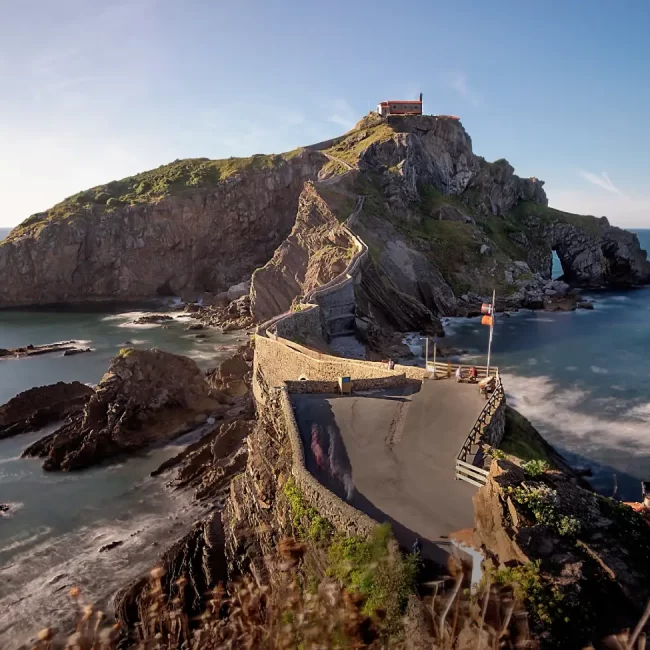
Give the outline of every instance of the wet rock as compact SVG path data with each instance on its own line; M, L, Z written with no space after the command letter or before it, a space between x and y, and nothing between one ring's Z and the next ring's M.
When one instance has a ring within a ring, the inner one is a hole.
M77 349L77 340L67 341L41 345L36 345L30 344L26 346L10 349L0 349L0 359L5 358L17 358L42 355L57 352L64 352Z
M59 429L28 447L23 456L37 456L45 458L44 470L75 470L100 463L118 454L127 453L140 449L151 443L169 440L194 427L197 420L220 409L219 402L211 396L209 387L196 363L189 358L157 350L143 350L127 349L112 360L110 368L91 395L83 410L74 413Z
M158 564L159 571L167 606L171 608L171 600L182 597L181 602L173 605L174 610L182 609L191 619L205 611L211 590L220 583L225 583L228 577L227 567L224 549L224 535L220 517L216 512L194 525L191 531L185 535L164 552ZM149 620L149 609L151 602L148 588L149 576L145 575L134 580L127 586L117 592L113 601L116 619L134 636L129 639L134 642L139 641L135 631L137 625ZM184 581L183 587L179 587L179 581L182 577Z
M94 393L93 389L79 382L63 383L58 383L30 389L19 394L0 407L0 439L25 432L34 431L44 427L51 423L62 420L70 415L81 411L90 397Z
M204 329L204 325L200 323L195 323L190 325L185 329L188 331L200 330Z
M587 301L581 301L577 303L577 308L587 310L593 310L594 306L593 302Z
M151 314L139 317L133 321L133 324L158 324L173 321L173 317L166 314Z
M109 543L100 547L99 552L102 553L113 549L120 546L124 543L122 540L117 540Z
M71 356L72 356L85 353L92 352L91 348L75 348L68 350L64 351L63 355L64 357Z

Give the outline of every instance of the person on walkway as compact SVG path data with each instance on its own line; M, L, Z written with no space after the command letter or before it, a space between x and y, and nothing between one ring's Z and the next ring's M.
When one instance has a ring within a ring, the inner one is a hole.
M477 371L476 367L472 366L470 369L469 374L469 378L470 382L476 382L477 378Z
M420 554L422 549L422 545L419 537L416 537L416 538L412 546L412 553L416 555Z
M456 371L455 375L457 383L461 383L462 381L463 376L462 375L462 370L460 366L459 366Z

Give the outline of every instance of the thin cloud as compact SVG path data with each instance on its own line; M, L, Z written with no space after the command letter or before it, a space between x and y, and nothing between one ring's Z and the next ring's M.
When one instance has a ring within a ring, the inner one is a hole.
M329 116L328 121L338 125L347 130L351 129L354 125L359 117L351 105L345 99L338 99L331 102L331 106L332 114Z
M599 175L583 170L579 170L579 175L584 179L591 183L604 189L607 191L620 196L626 198L625 194L613 183L606 172L603 172Z
M483 102L482 97L475 91L471 87L468 82L466 73L459 71L453 74L450 80L450 87L454 90L464 99L470 102L474 106L480 106Z

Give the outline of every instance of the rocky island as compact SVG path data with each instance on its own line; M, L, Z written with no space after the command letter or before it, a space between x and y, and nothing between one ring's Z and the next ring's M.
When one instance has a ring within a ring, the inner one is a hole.
M425 539L426 550L404 546L419 534L366 500L351 502L354 488L342 497L329 489L324 473L341 477L341 444L327 408L321 414L324 432L312 427L308 445L296 419L295 396L337 394L343 376L355 392L398 391L381 397L399 408L387 438L393 451L403 435L402 409L415 409L408 399L443 385L444 377L413 366L374 362L399 351L404 331L444 334L441 317L476 314L488 294L497 289L497 310L589 308L578 293L585 287L633 287L650 282L650 264L635 235L610 225L606 219L566 213L549 207L541 180L519 178L505 159L490 163L473 153L471 139L457 119L446 116L390 116L368 115L344 136L282 155L223 160L188 159L80 193L24 221L0 246L0 307L178 295L201 304L185 308L198 322L227 328L256 326L254 341L205 376L190 359L158 351L121 350L97 388L81 391L64 410L53 397L45 412L67 418L59 429L28 447L25 455L43 457L46 470L78 470L165 440L205 423L202 437L153 472L166 477L170 489L190 489L207 511L191 530L165 548L151 576L141 575L117 593L114 609L124 647L148 640L167 647L238 640L243 632L256 648L275 647L261 631L283 629L302 643L312 639L332 601L345 613L317 634L319 640L345 639L353 647L443 647L454 634L455 648L472 648L485 638L495 647L506 637L524 648L552 647L567 641L581 645L637 623L647 596L645 557L650 546L650 530L642 514L593 492L521 416L508 408L500 377L493 397L477 406L479 439L460 431L475 456L469 466L475 479L474 529L445 532L446 560L440 561L441 540ZM462 595L473 573L467 557L448 557L453 532L480 555L481 578L475 602ZM8 433L30 430L32 414L12 415L25 400L17 398L0 412ZM363 351L356 360L338 352L341 339L352 339ZM447 500L454 489L455 447L449 455ZM550 277L554 250L563 264L563 280ZM450 587L451 599L430 592L431 584ZM374 434L378 422L370 420L360 428Z

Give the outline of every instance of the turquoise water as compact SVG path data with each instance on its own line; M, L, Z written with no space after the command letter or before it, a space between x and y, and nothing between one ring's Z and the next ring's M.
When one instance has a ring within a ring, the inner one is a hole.
M641 480L650 480L650 380L648 374L650 363L650 287L626 292L591 293L585 297L594 300L595 310L564 313L520 312L509 318L497 317L492 354L493 363L500 367L511 403L524 413L551 442L575 464L592 468L594 474L592 485L607 494L612 494L615 474L620 498L639 500ZM466 359L485 364L489 329L481 326L476 319L449 319L447 344L467 350ZM650 230L637 231L643 248L650 249Z
M164 480L149 478L150 471L179 451L184 439L110 465L70 474L42 472L40 460L19 458L23 449L45 432L39 432L0 441L0 502L13 504L15 511L11 517L0 517L0 648L11 650L27 634L60 617L59 610L69 611L66 593L72 585L79 585L88 600L99 601L152 565L162 549L183 533L199 513L186 494L173 494L164 488ZM60 380L98 383L113 357L125 345L145 348L156 347L191 357L204 369L215 364L241 342L241 333L222 335L207 330L208 338L202 343L185 329L189 321L181 318L165 329L159 326L136 326L131 323L141 313L103 305L92 310L87 307L73 310L0 311L0 348L74 339L93 349L91 353L68 357L57 354L0 361L0 404L22 390ZM119 548L100 554L98 548L117 539L124 542Z

